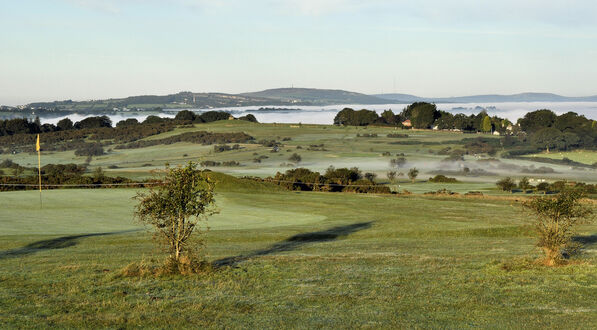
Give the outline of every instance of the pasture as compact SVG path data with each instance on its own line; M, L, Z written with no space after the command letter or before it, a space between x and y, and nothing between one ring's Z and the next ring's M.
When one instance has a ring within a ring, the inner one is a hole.
M212 272L204 275L153 277L122 277L122 269L132 262L162 260L163 254L153 246L148 233L132 220L135 189L75 190L44 191L44 208L39 210L39 195L36 191L0 193L0 323L5 327L167 327L256 328L293 327L316 328L359 327L385 328L407 327L466 328L480 327L507 328L591 328L597 321L597 254L596 225L584 225L579 239L587 243L585 253L571 265L549 269L533 262L539 255L527 218L516 201L493 198L438 198L419 196L393 196L281 191L278 187L218 175L219 184L217 202L221 212L209 220L207 259L218 267Z

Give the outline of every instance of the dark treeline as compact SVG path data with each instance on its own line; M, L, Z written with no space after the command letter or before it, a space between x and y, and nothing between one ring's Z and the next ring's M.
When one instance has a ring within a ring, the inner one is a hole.
M406 128L403 123L408 120L413 128L425 129L456 130L467 132L499 132L503 137L501 147L509 149L503 156L513 156L544 151L556 150L563 151L577 149L597 149L597 121L589 119L572 111L558 116L553 111L545 109L529 112L515 124L505 119L495 116L491 117L483 111L475 115L453 114L437 109L434 103L417 102L407 106L400 114L395 114L390 110L386 110L379 116L375 111L365 110L357 111L347 108L339 112L334 120L334 124L359 126L374 125L385 125ZM409 142L399 142L404 144Z
M234 119L227 112L209 111L197 116L189 110L179 111L175 119L158 117L153 115L148 117L142 122L132 118L120 121L113 127L110 119L106 116L89 117L74 123L68 118L60 120L56 125L48 124L41 124L38 117L32 121L24 118L16 119L0 120L0 146L8 147L16 152L20 150L19 146L27 146L35 143L35 134L42 133L42 149L48 151L81 150L80 155L98 155L103 153L99 147L114 143L130 143L154 135L169 131L180 125L196 123L206 123L221 120ZM238 119L256 122L255 116L248 115ZM226 143L222 138L213 143ZM87 140L96 141L89 144ZM169 141L161 141L167 145ZM5 151L0 147L0 153Z
M45 189L49 189L68 188L69 185L88 185L89 188L100 187L112 188L118 186L129 184L133 184L137 187L153 182L144 180L140 186L138 182L124 177L114 177L106 176L101 168L96 168L96 170L89 175L83 175L86 171L86 166L74 164L49 164L41 167L42 181ZM13 176L0 176L0 191L28 190L35 189L39 179L37 175L24 176L17 175ZM38 169L23 167L9 160L5 160L0 165L3 168L9 168L16 174L23 173L25 170L37 172ZM50 185L65 185L62 187Z
M560 180L551 183L547 182L541 182L536 185L532 185L529 179L526 177L521 178L518 183L510 177L506 177L496 182L497 187L502 190L514 193L521 192L526 193L541 192L545 194L552 194L561 192L567 190L576 190L588 195L593 195L597 194L597 184L588 184L583 182L567 181Z
M330 166L323 175L305 168L298 168L289 170L284 173L279 172L272 178L264 179L267 181L277 184L290 190L311 191L344 192L367 193L378 193L387 194L391 193L389 187L375 183L375 175L371 173L367 173L363 174L358 168L335 168Z
M142 148L157 145L166 145L181 142L188 142L206 145L230 143L246 143L251 142L255 139L253 137L243 132L235 133L217 133L202 131L195 132L188 132L173 136L161 139L151 140L136 141L117 146L116 149L125 149Z
M510 150L502 156L514 156L543 151L548 152L552 150L564 151L578 149L593 149L597 148L597 121L591 120L574 112L570 112L557 116L553 111L544 109L527 113L525 116L518 121L519 128L525 133L514 136L505 136L503 142L504 146Z
M403 122L409 119L413 128L424 129L434 128L438 129L457 130L472 132L486 132L497 131L505 133L513 124L506 119L500 118L496 116L490 117L487 113L483 111L475 115L454 114L437 109L435 104L423 102L416 102L404 108L402 112L396 114L391 110L386 110L379 116L375 111L367 110L362 110L356 111L349 108L345 108L337 114L334 120L334 125L349 125L356 126L379 125L384 125L408 128L408 126L404 126Z

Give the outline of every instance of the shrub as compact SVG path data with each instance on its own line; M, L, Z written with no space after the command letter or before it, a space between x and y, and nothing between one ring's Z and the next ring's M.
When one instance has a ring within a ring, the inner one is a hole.
M388 136L386 137L391 138L407 138L410 136L406 134L392 133L390 133L386 135Z
M135 218L144 223L154 227L154 237L160 241L170 254L166 264L168 269L178 273L197 272L195 268L197 257L194 247L190 245L190 239L195 231L201 230L200 223L207 221L207 217L216 213L214 206L214 183L202 171L198 171L195 164L191 162L186 167L168 168L162 185L150 187L148 192L141 192L135 197L139 202L135 209ZM205 245L205 231L200 233L198 239L200 243L196 247L200 249Z
M386 174L387 177L390 182L393 182L395 180L396 176L396 171L388 171Z
M377 176L377 174L368 172L364 174L364 178L371 182L375 182L375 180Z
M411 168L408 173L408 176L411 180L414 183L419 173L419 170L415 168Z
M392 159L390 161L390 166L393 167L398 168L403 167L406 163L407 161L405 157L398 157L400 158Z
M247 114L247 115L239 117L238 119L241 120L257 123L258 121L254 115L252 114Z
M190 122L194 121L196 116L192 111L186 110L180 110L176 115L174 119L178 121L181 121Z
M219 166L222 164L219 162L208 160L204 161L203 161L199 164L203 167L212 167Z
M456 183L459 181L455 178L449 177L440 174L433 177L428 180L429 182L440 183Z
M293 153L289 158L288 160L297 164L301 162L302 161L302 157L298 154L297 153Z
M503 191L511 191L516 187L516 183L509 177L507 177L505 178L500 180L495 184Z
M563 259L564 252L570 253L578 249L572 241L574 233L574 227L579 223L590 219L592 215L592 210L586 206L582 205L580 201L583 196L579 191L567 190L560 193L557 198L545 197L535 198L522 205L536 215L535 228L539 237L538 246L543 249L545 256L545 264L552 266L561 263Z

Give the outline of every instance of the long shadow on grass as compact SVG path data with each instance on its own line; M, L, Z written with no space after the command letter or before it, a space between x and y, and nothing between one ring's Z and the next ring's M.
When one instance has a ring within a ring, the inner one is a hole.
M112 232L97 233L76 235L59 237L54 239L38 241L29 244L23 247L15 249L3 251L0 252L0 260L5 258L25 256L45 250L62 249L78 245L78 239L99 236L106 236L140 231L136 229L135 230L131 230Z
M580 236L576 236L572 239L576 242L580 243L584 245L592 245L597 243L597 234L592 234L594 235Z
M303 233L295 235L281 242L274 244L267 248L240 255L220 259L213 262L214 267L232 266L255 257L263 256L283 252L295 250L305 245L322 242L332 241L344 236L347 236L353 233L370 228L373 222L364 222L343 226L338 226L326 230L315 232Z

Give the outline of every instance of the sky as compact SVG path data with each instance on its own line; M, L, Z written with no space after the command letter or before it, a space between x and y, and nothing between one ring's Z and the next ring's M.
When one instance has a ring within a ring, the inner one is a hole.
M493 93L550 92L571 96L597 95L597 0L549 0L417 0L145 0L0 0L0 104L11 105L66 99L81 100L149 94L168 94L182 91L240 93L280 87L299 87L341 89L365 93L405 93L431 97L443 97Z

